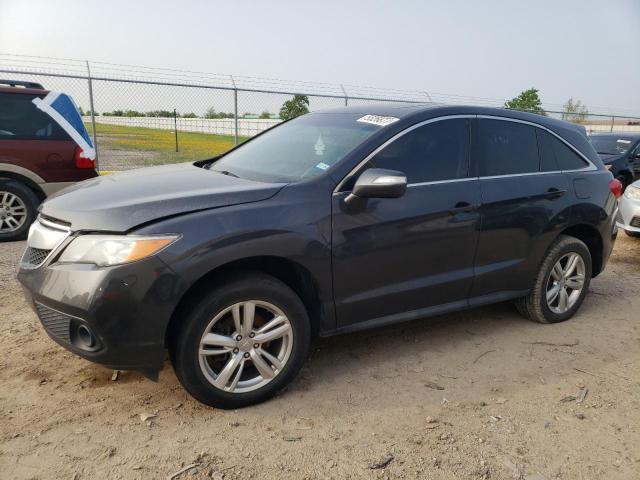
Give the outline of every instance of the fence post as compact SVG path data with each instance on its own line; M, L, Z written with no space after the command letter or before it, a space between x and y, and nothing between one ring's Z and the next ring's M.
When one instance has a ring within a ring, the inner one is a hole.
M610 132L613 132L615 116L612 116L611 119Z
M174 110L174 122L175 142L175 151L178 152L179 150L178 141L177 122L177 112L175 108Z
M238 90L236 86L235 81L232 75L230 75L231 81L233 86L234 98L234 145L237 146L239 141L238 136Z
M99 164L98 149L96 132L95 113L94 102L92 86L92 80L89 62L86 61L87 72L88 76L88 84L90 104L91 113L92 131L93 140L95 152L95 161L96 169L99 173Z
M340 84L340 86L344 95L345 106L348 106L348 96L346 91L343 85L344 84Z

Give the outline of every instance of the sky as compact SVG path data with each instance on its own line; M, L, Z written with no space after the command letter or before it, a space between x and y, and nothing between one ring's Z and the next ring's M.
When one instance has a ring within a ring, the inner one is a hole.
M362 1L216 1L182 0L178 2L103 0L0 0L0 53L47 56L260 77L351 84L498 99L511 98L530 86L538 89L545 105L561 105L570 97L581 100L591 112L640 114L640 0L518 0Z

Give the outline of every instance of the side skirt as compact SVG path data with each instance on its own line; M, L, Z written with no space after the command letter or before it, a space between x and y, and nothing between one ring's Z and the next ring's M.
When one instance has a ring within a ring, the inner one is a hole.
M520 291L512 291L500 292L488 295L472 298L468 300L458 301L414 310L372 319L338 328L330 331L321 332L319 337L327 337L385 326L398 323L402 323L415 320L422 319L453 312L511 300L522 297L528 294L530 290L524 290Z

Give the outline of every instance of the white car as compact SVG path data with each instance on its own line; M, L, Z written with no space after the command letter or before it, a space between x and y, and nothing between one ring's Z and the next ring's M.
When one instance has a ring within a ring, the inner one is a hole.
M620 201L619 210L617 217L617 225L624 230L629 236L636 237L640 237L640 179L627 187Z

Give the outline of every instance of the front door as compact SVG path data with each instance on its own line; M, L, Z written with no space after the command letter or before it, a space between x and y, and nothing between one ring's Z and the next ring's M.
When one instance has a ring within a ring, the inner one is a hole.
M349 328L360 322L383 324L403 319L416 318L442 310L465 306L473 279L473 264L479 225L480 184L478 180L469 177L470 118L455 118L430 121L408 130L377 153L352 178L368 168L375 167L401 171L407 175L408 187L403 197L391 199L369 199L354 206L343 202L353 182L346 182L346 189L332 196L332 230L334 295L339 328Z

